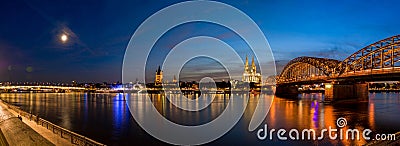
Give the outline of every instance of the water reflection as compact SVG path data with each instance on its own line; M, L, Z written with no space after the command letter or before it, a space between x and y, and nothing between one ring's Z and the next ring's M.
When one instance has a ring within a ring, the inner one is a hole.
M129 145L133 143L137 144L156 145L165 144L150 136L137 125L130 113L123 94L95 94L73 93L1 93L0 98L8 102L21 107L25 111L30 112L63 127L92 138L108 145ZM346 118L348 123L342 130L353 129L357 129L362 130L366 128L370 129L375 133L394 133L400 130L400 113L400 93L370 93L370 97L369 102L355 103L346 103L327 105L320 102L323 98L323 94L301 94L298 99L274 98L274 101L266 118L263 123L268 124L268 128L283 128L288 130L292 128L303 129L315 129L319 135L321 129L330 127L337 128L336 123L337 118L342 117ZM361 145L367 142L363 140L327 140L328 135L325 132L325 139L318 141L278 141L276 137L272 140L261 141L257 139L256 132L248 132L248 126L259 98L272 98L264 95L249 94L251 95L242 95L237 99L244 100L248 100L247 108L243 116L234 128L221 138L209 144L214 145L230 144L235 145L291 145L314 144L345 145ZM226 108L232 97L220 94L216 96L209 106L203 110L195 112L184 111L176 107L165 98L164 95L156 94L150 95L154 106L159 113L172 121L180 124L193 125L197 125L206 123L216 118ZM205 97L194 105L186 105L200 107L212 99ZM183 97L176 96L171 98L178 100ZM235 106L238 103L231 103ZM133 96L138 96L138 94L133 94Z

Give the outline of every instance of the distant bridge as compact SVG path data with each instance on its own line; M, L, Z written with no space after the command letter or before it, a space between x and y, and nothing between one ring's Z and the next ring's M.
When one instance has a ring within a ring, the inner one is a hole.
M0 90L18 90L31 91L48 90L71 90L75 91L80 90L78 91L87 89L82 87L77 87L59 86L53 86L35 85L13 85L9 86L0 86Z
M400 35L396 35L379 41L369 45L359 50L342 61L327 58L307 57L299 57L292 60L285 66L281 73L277 78L277 85L283 87L287 87L295 85L311 84L316 83L326 83L334 85L340 88L339 84L345 88L351 87L343 85L347 85L365 84L366 81L381 81L400 80ZM351 92L355 92L351 96L361 95L358 91L359 86L354 86ZM277 89L277 93L284 93L286 89ZM332 96L336 96L340 91L335 91Z

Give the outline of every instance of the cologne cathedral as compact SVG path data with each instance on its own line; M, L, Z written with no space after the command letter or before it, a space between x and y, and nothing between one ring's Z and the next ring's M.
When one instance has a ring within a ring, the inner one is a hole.
M245 82L253 82L258 84L261 83L261 74L256 72L256 66L254 60L254 55L252 58L251 68L249 68L248 59L247 55L246 54L246 59L244 71L242 78L242 81Z

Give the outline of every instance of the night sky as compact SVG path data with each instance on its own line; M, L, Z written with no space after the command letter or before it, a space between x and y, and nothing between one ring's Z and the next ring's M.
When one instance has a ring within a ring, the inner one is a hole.
M140 1L66 0L58 1L14 0L12 1L2 1L0 8L0 81L68 82L75 80L81 82L112 82L121 81L121 70L124 53L131 36L140 24L148 17L159 10L179 1L150 1L146 0ZM239 9L251 17L259 26L268 40L274 54L278 72L290 60L296 57L305 56L326 57L341 60L362 48L377 41L400 33L400 21L398 14L399 1L360 0L356 1L294 1L269 0L265 1L242 1L238 2L222 1ZM168 32L159 44L155 46L168 51L176 41L186 37L201 34L206 30L207 34L221 39L231 44L240 51L241 46L236 35L230 35L229 31L209 24L188 24L174 29ZM199 70L193 66L198 66L207 61L201 60L191 63L193 65L187 69ZM67 34L68 40L63 42L60 38L62 34ZM156 56L153 62L162 62ZM156 70L158 65L154 64L150 68ZM197 78L193 75L188 77Z

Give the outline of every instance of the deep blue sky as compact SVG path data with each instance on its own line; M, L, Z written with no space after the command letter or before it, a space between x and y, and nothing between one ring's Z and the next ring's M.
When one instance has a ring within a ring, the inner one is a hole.
M139 25L148 17L159 10L177 2L171 1L115 1L93 0L82 1L76 0L50 1L25 0L27 1L15 0L13 1L4 1L0 6L0 81L44 81L67 82L74 80L85 82L113 82L121 80L121 69L124 52L130 38ZM268 0L266 1L243 1L237 2L227 1L223 2L236 7L251 17L259 26L266 36L273 51L277 62L278 72L290 60L299 56L306 56L327 57L341 60L367 45L390 36L400 34L400 21L398 14L399 1L362 0L356 1L294 1ZM166 35L165 42L157 45L161 48L170 48L170 42L175 42L176 35L185 35L198 34L202 31L210 29L216 29L208 35L214 35L235 45L236 36L231 36L222 29L205 24L189 24L176 29ZM69 34L69 39L67 43L60 42L59 37L63 32ZM243 47L239 43L237 47Z

